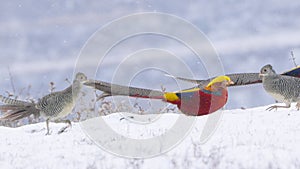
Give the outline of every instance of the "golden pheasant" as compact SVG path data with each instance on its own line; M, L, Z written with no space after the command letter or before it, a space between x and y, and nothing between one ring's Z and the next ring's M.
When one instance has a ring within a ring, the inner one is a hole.
M117 85L105 82L99 81L89 81L84 84L95 88L104 92L102 96L105 97L115 95L129 96L134 97L156 99L160 99L163 101L171 103L176 105L183 113L187 115L198 116L204 115L215 112L224 106L227 102L228 96L227 86L234 84L228 76L218 76L211 81L203 88L196 88L184 90L176 92L163 92L155 90L145 89L125 86Z

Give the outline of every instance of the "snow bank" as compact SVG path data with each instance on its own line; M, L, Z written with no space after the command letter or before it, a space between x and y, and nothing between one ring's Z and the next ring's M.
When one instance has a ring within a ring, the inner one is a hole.
M265 111L266 107L261 107L245 110L225 110L217 129L213 136L204 144L199 144L200 131L199 126L203 126L207 117L198 117L195 126L189 135L176 147L167 153L150 159L130 159L115 156L103 150L94 144L84 133L78 123L73 123L73 127L66 132L60 135L56 134L59 129L65 125L50 123L50 127L53 135L45 136L45 123L34 124L17 128L12 128L0 127L0 168L87 168L91 169L98 168L152 168L228 168L232 169L237 168L300 168L300 151L299 147L300 137L300 113L294 107L290 109L280 109L277 111ZM112 119L117 119L115 125L127 123L126 119L120 121L119 114L113 114L103 118ZM173 118L179 116L175 114L165 114L163 119ZM134 132L134 129L130 129L129 132ZM151 130L155 130L152 125Z

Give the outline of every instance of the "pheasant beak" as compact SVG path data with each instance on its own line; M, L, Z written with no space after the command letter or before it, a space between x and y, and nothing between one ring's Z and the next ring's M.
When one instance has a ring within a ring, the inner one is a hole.
M227 82L227 86L229 86L235 84L234 82L230 80L230 81Z
M87 80L82 81L82 85L83 83L84 85L89 82L88 78Z
M260 73L259 76L259 77L263 77L267 75L265 74Z

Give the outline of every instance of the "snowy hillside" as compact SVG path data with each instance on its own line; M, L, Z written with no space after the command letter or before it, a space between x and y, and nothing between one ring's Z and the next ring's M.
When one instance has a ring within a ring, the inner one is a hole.
M97 146L86 136L81 128L81 124L75 123L71 129L61 135L55 134L64 124L50 124L52 135L45 137L45 124L41 123L13 129L13 128L0 127L0 168L86 168L90 169L99 168L103 169L108 168L172 168L228 168L232 169L237 168L258 168L262 169L283 168L300 168L300 151L299 147L300 137L300 113L294 108L275 111L265 111L266 107L243 110L239 109L235 110L225 110L217 129L213 136L204 144L199 144L200 128L201 124L205 123L206 117L198 117L195 126L189 135L176 147L165 154L148 159L133 159L117 157L101 149ZM125 125L130 125L127 120L120 120L119 114L113 114L103 118L116 124ZM167 114L160 117L167 122L171 119L178 118L177 114ZM140 132L132 128L127 130L129 133ZM149 129L145 128L143 132L147 133Z

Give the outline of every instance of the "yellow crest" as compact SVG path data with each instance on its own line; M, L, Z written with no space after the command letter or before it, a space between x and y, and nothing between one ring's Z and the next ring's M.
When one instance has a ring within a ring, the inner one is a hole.
M175 94L177 93L166 92L168 93L164 93L164 98L168 101L174 101L179 100L179 97Z
M205 87L209 88L210 87L215 83L219 83L225 81L231 82L230 81L232 80L227 76L219 76L215 78Z

